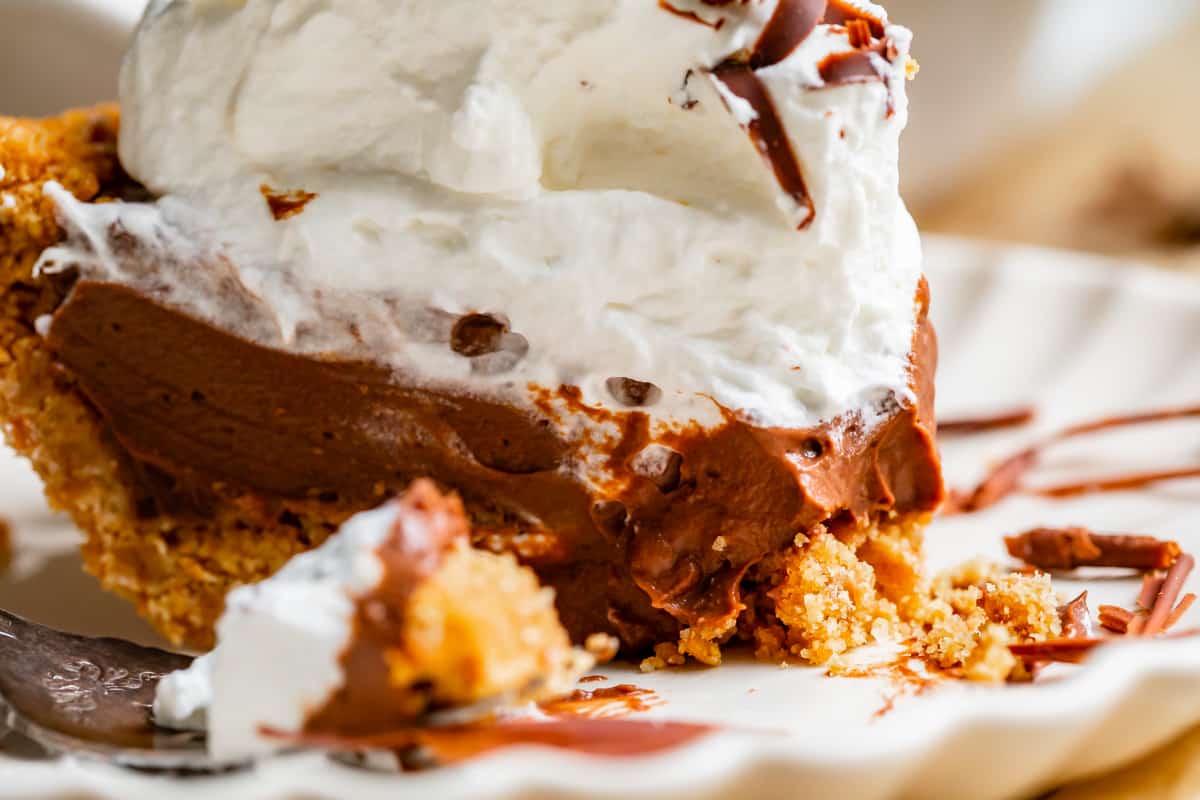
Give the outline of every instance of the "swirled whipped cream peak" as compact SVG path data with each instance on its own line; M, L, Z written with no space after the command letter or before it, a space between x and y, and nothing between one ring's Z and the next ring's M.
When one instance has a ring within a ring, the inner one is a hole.
M891 399L912 399L909 375L921 266L918 235L898 193L898 142L907 117L905 84L911 35L872 3L834 0L154 0L122 71L120 157L127 172L159 198L151 203L80 204L51 186L70 237L43 257L43 269L77 268L84 277L122 283L257 343L296 352L370 359L424 384L527 403L541 390L575 385L589 407L644 410L657 425L714 424L728 410L762 426L804 427L856 412L869 418Z

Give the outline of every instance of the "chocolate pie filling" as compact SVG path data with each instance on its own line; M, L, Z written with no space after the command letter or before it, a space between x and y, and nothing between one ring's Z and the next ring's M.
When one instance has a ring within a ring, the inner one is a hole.
M574 412L616 423L621 433L605 450L614 489L588 487L568 467L586 445L559 437L548 415L497 402L419 387L393 371L369 362L304 356L264 347L181 313L125 286L80 280L54 316L47 343L103 417L144 480L142 512L200 515L220 496L318 497L357 509L375 505L423 475L461 493L488 547L512 550L558 590L559 613L574 638L606 630L634 649L669 639L685 626L718 622L740 613L742 576L765 555L788 547L797 533L832 519L868 520L882 512L926 512L943 501L933 410L936 339L927 315L929 290L922 283L910 371L915 404L892 403L882 422L868 427L854 417L805 431L755 427L730 413L717 429L689 428L651 442L646 412L588 409L570 386L544 392L544 400L566 401Z

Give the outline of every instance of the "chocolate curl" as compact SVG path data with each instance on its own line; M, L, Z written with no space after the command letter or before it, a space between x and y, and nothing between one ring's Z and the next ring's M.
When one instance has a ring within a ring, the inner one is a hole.
M1164 574L1156 573L1147 573L1143 578L1143 582L1142 587L1136 602L1139 608L1146 610L1152 609L1155 600L1161 591L1165 578Z
M955 511L972 512L992 506L1017 491L1024 476L1036 463L1039 456L1039 449L1030 448L1011 457L1002 462L972 491L959 494L963 498Z
M938 421L937 428L939 435L963 435L979 433L1024 426L1030 424L1036 417L1036 410L1031 406L1014 409L993 415Z
M1186 418L1200 417L1200 405L1176 407L1132 414L1109 417L1070 426L1015 454L997 464L982 482L947 509L947 513L974 512L991 506L1020 489L1024 476L1037 462L1044 451L1051 446L1063 441L1097 432L1123 427ZM1092 480L1047 488L1037 493L1054 497L1064 497L1093 492L1140 488L1152 483L1189 477L1200 477L1200 467L1140 473Z
M1195 593L1189 593L1183 597L1167 619L1164 625L1164 630L1168 630L1174 626L1191 607L1196 599Z
M1069 571L1083 566L1116 567L1143 570L1163 569L1172 565L1179 556L1180 550L1178 543L1147 536L1120 534L1106 535L1093 533L1086 528L1072 527L1068 528L1037 528L1015 536L1005 538L1007 550L1013 557L1033 566L1049 571Z
M1136 616L1133 612L1118 606L1103 605L1098 608L1100 625L1106 629L1119 634L1125 634Z
M1175 612L1175 605L1181 594L1184 583L1195 566L1195 558L1189 554L1183 554L1175 562L1166 576L1146 622L1139 634L1146 636L1153 636L1166 629L1169 620ZM1182 610L1177 616L1182 616Z
M1090 630L1090 614L1087 603L1088 594L1086 590L1058 609L1062 625L1062 630L1064 638L1073 639L1089 638Z
M1014 656L1033 663L1043 662L1080 663L1096 648L1119 640L1115 637L1106 638L1100 637L1093 637L1085 639L1067 639L1063 638L1031 643L1013 644L1008 647ZM1166 634L1160 638L1169 639L1188 638L1200 635L1200 629L1188 629L1180 632Z
M773 171L780 188L796 204L799 216L798 229L803 230L810 226L815 216L814 201L809 193L802 169L788 137L785 126L765 85L761 82L752 66L729 60L713 69L711 75L732 94L747 102L755 113L755 118L747 122L744 126L763 159Z
M1092 638L1066 638L1010 645L1009 648L1013 655L1026 661L1039 662L1080 663L1090 654L1092 650L1109 640L1102 638L1090 637Z
M750 55L749 65L756 70L774 65L785 59L812 34L825 13L827 4L825 0L781 0L761 33Z

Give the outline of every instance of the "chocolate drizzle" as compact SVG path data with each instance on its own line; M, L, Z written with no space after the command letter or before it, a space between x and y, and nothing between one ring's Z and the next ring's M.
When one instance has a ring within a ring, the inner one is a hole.
M1059 608L1063 637L1069 639L1089 638L1091 625L1091 617L1087 603L1088 593L1086 590Z
M943 419L939 419L938 426L938 435L961 435L981 433L1029 425L1036 417L1036 409L1031 406L1023 406L1012 410L984 416Z
M1042 570L1071 570L1085 566L1126 568L1144 570L1166 569L1175 563L1181 552L1179 543L1149 536L1125 534L1097 534L1083 527L1064 528L1036 528L1015 536L1005 537L1006 548L1011 556Z
M882 58L884 43L879 42L851 52L837 53L829 55L818 64L818 71L827 88L854 83L862 83L876 81L886 81L888 74L885 68L877 63L874 57Z
M757 117L744 125L755 145L773 171L781 190L795 202L800 211L799 231L810 226L815 216L815 207L804 178L801 168L788 137L786 129L765 86L748 64L728 62L713 69L713 77L724 85L731 93L747 102L755 112Z
M65 371L102 416L145 503L144 515L204 516L228 500L272 508L307 502L340 514L372 507L422 475L459 491L476 524L477 545L515 553L556 590L560 619L578 642L597 631L618 636L628 652L677 637L681 627L735 619L744 609L742 579L753 564L791 544L796 534L834 517L870 520L882 514L933 511L944 498L934 434L933 399L936 343L921 289L910 379L917 402L897 408L866 433L851 418L808 430L758 429L730 412L723 426L686 428L654 440L645 411L589 408L570 386L546 390L546 408L533 408L423 386L378 364L327 357L304 356L265 347L185 315L125 286L80 281L56 313L46 341ZM589 416L615 432L610 442L570 437L553 424L557 413ZM603 462L613 484L593 487L562 466L587 458ZM653 444L669 449L656 472L639 475L637 456Z
M748 103L755 115L755 119L741 123L772 170L782 191L794 201L799 210L798 230L803 230L810 226L815 216L815 206L807 187L801 166L769 91L758 76L757 71L778 64L794 52L821 23L846 25L854 51L829 55L817 67L826 88L870 81L882 81L887 88L887 117L895 113L895 99L887 63L898 56L892 40L884 38L885 28L883 21L844 2L820 0L780 0L751 50L732 55L711 70L712 76L732 94ZM725 2L708 2L709 5L729 5Z
M756 70L771 66L784 60L812 34L826 12L826 0L780 0L774 12L758 38L748 60L751 69Z
M1043 496L1060 498L1095 492L1116 491L1139 488L1158 482L1185 478L1200 477L1200 467L1188 467L1118 475L1029 490L1023 484L1025 476L1036 466L1045 450L1060 442L1112 429L1186 418L1200 418L1200 405L1175 407L1103 418L1070 426L1016 453L997 464L977 486L970 490L953 492L944 513L976 512L987 508L1020 491L1030 491Z

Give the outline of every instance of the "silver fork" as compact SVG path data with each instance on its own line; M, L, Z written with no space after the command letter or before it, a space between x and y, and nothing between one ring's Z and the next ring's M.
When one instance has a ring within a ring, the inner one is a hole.
M112 638L87 637L57 631L0 610L0 724L35 742L50 753L88 756L124 766L145 769L207 772L229 769L239 765L216 761L207 754L204 733L168 730L154 724L152 708L156 685L165 674L186 667L192 661L191 657Z
M205 736L202 732L172 730L155 725L152 709L157 684L165 674L187 667L193 658L117 639L90 637L60 632L0 610L0 737L5 725L53 754L84 756L138 769L205 773L232 770L248 763L215 760L207 753ZM422 727L457 726L481 720L519 702L539 687L540 678L517 691L503 694L467 706L429 711L413 723ZM346 763L363 766L353 753L334 756Z

